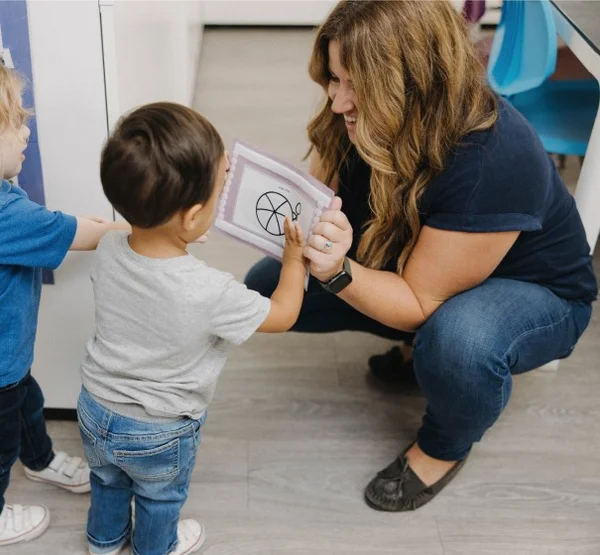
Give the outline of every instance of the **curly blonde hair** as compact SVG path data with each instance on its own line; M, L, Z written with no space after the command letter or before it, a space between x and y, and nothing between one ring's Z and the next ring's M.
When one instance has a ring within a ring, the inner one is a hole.
M355 145L359 154L371 168L370 197L371 218L365 225L358 249L358 259L370 268L382 268L400 252L396 270L400 273L417 241L421 226L417 203L430 182L443 170L447 156L463 137L471 132L489 129L497 120L497 99L486 83L484 69L468 37L466 23L448 0L403 0L387 1L343 0L337 5L317 32L309 67L310 77L327 92L330 79L328 47L330 41L338 41L342 66L349 72L355 89L358 114ZM331 99L327 97L323 106L307 127L310 143L320 156L324 179L329 184L344 161L350 145L342 116L331 112Z
M24 82L20 75L15 71L6 67L3 63L0 63L0 134L9 127L18 130L27 120L32 113L23 107L22 102L22 94L24 87Z

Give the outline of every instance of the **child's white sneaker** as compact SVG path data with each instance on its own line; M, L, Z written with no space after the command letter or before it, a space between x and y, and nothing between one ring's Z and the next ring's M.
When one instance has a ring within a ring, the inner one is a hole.
M187 519L179 522L178 525L178 545L176 550L171 552L170 555L186 555L198 551L204 543L206 538L204 530L200 523L191 519Z
M32 540L40 536L48 527L50 520L50 515L48 509L43 506L5 505L0 516L0 546L5 546L13 544Z
M74 493L86 493L90 491L90 471L86 462L81 457L70 457L67 453L61 452L57 452L48 467L40 471L34 471L25 467L25 473L28 478L34 481L52 484Z

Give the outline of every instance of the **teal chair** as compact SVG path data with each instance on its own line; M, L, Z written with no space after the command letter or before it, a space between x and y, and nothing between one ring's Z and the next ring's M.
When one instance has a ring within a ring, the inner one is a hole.
M598 108L600 95L598 82L594 79L570 81L548 81L555 69L557 50L557 34L549 0L504 0L501 18L493 41L488 64L487 74L490 85L498 94L507 98L514 107L522 113L535 129L547 151L555 154L584 156Z

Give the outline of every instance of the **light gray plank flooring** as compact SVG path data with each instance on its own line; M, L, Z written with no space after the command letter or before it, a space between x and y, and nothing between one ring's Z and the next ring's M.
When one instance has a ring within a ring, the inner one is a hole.
M595 312L591 326L571 358L562 362L558 373L535 372L516 378L513 397L505 414L474 452L461 474L435 501L414 514L383 514L368 509L361 498L365 483L415 436L424 407L424 400L418 392L384 393L364 380L368 355L386 350L391 342L361 334L257 336L231 354L210 411L184 516L200 518L207 527L206 555L543 555L598 555L600 551L600 370L600 315ZM233 137L240 137L296 164L305 165L301 160L307 146L304 127L319 95L305 73L311 46L310 30L207 30L195 106L216 124L229 146ZM27 545L6 548L3 552L18 555L45 553L65 555L85 553L85 522L88 499L27 481L19 465L15 466L8 501L47 504L52 512L52 525L44 537ZM217 267L233 272L239 279L260 254L215 233L208 245L195 248L195 253ZM76 423L49 423L56 447L81 453ZM564 177L571 186L577 180L578 162L571 159Z

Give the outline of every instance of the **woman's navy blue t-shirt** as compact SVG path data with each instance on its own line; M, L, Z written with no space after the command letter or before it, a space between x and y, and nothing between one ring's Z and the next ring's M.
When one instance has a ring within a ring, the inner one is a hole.
M518 239L491 276L536 283L546 287L562 298L590 302L597 297L597 285L584 229L573 198L564 185L553 162L529 124L509 103L501 99L498 103L498 120L491 129L467 135L448 157L445 170L428 185L419 202L421 224L440 229L467 232L521 231ZM350 255L354 258L363 227L371 215L368 205L370 168L352 147L347 161L340 166L340 183L339 194L343 201L343 209L356 233ZM395 271L396 262L392 260L387 269Z

